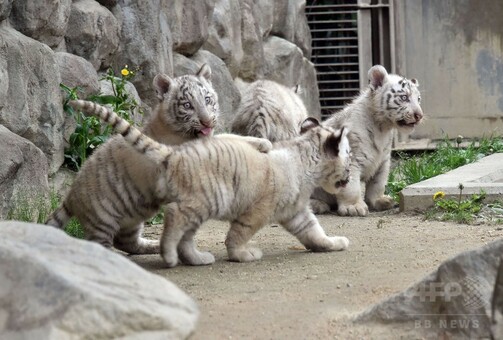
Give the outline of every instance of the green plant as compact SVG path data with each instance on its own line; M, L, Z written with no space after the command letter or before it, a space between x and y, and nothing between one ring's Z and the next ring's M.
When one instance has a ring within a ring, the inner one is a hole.
M478 194L473 194L469 197L465 199L462 199L462 193L464 188L463 184L459 184L459 193L457 198L444 199L445 194L442 192L438 192L433 196L434 206L425 216L426 219L439 219L444 221L449 220L455 221L459 223L471 223L477 216L484 206L483 201L487 195L482 191Z
M78 99L78 94L79 88L70 88L64 84L60 84L61 89L67 94L63 105L64 111L75 119L76 123L76 129L71 135L68 142L69 146L65 151L65 161L68 167L78 171L85 161L98 146L103 143L110 137L113 129L109 126L104 126L98 118L86 116L82 112L76 111L67 103L70 100ZM121 70L121 77L116 77L110 68L102 79L109 81L111 85L113 94L109 95L102 94L91 96L86 99L104 105L109 105L117 114L131 123L134 110L138 108L138 104L134 98L126 91L126 83L134 77L135 72L129 70L127 66ZM138 111L142 114L141 110Z

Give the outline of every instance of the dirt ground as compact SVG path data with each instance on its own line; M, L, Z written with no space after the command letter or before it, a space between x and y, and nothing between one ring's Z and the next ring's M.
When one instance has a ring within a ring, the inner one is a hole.
M224 242L228 226L225 222L210 221L201 228L197 236L199 248L214 253L216 261L213 265L201 267L180 266L170 269L166 269L159 255L134 256L130 258L143 267L172 281L194 298L200 306L201 316L195 333L191 339L376 339L408 338L409 330L394 326L354 325L350 319L368 307L390 295L401 291L433 270L443 261L462 251L479 247L503 235L502 227L495 226L469 226L446 222L423 221L421 216L399 214L395 211L387 214L374 213L364 218L349 218L332 215L318 216L328 235L339 235L348 237L351 243L347 251L328 253L314 253L306 251L295 238L280 227L265 227L251 241L263 250L264 256L260 261L249 263L228 262ZM161 226L146 228L145 236L149 238L159 238Z

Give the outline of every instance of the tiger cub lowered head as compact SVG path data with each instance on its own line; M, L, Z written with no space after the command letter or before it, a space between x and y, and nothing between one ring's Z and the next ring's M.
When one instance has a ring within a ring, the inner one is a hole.
M308 249L315 251L333 251L346 249L349 243L346 237L328 237L309 208L309 199L315 187L320 186L329 192L334 192L341 182L346 182L349 175L349 143L347 139L347 129L342 128L338 130L322 126L313 118L306 119L303 127L304 133L295 139L283 142L267 153L260 153L248 143L249 139L267 142L272 147L267 139L231 135L220 135L214 138L195 141L176 146L162 145L143 134L112 111L93 103L85 102L88 107L84 111L96 115L112 126L142 155L152 160L162 172L158 180L157 190L160 197L166 196L170 202L165 209L164 229L161 240L161 255L169 267L175 266L179 260L191 265L203 265L215 262L213 255L207 252L200 252L195 246L193 238L197 230L203 222L211 218L231 221L231 225L225 242L230 260L244 262L262 258L261 250L247 246L248 240L267 223L279 223L295 236ZM73 102L79 108L83 103Z
M392 208L394 204L392 198L384 194L389 173L393 133L395 129L410 134L423 118L423 112L420 105L421 98L416 79L407 79L399 75L389 74L383 66L375 65L368 71L369 85L366 89L340 112L334 113L332 117L325 121L324 125L336 129L346 125L350 131L348 135L352 153L351 180L334 195L328 194L322 190L316 190L311 203L314 211L320 213L330 210L330 206L337 204L339 215L363 216L367 215L369 208L375 210L384 210Z
M299 97L300 89L299 85L289 88L273 81L267 80L258 80L250 84L242 86L241 94L242 96L241 101L231 126L231 131L240 135L251 136L266 138L273 142L290 139L299 135L301 125L308 116L306 108L301 98Z
M97 242L107 247L113 246L128 253L159 253L159 243L141 238L143 222L154 215L167 197L159 195L157 174L160 170L158 164L143 155L138 153L120 136L115 136L99 147L84 164L60 207L53 212L46 223L62 229L73 215L77 217L85 230L86 238ZM145 133L157 141L167 144L179 144L189 140L212 135L220 112L217 95L211 84L211 68L207 65L203 65L196 75L188 75L172 78L164 74L159 74L154 78L153 82L159 101L144 129Z

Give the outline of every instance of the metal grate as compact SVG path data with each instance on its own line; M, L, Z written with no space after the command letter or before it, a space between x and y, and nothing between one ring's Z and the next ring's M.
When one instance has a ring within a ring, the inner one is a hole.
M358 25L358 7L357 0L307 0L306 7L306 14L312 37L312 61L316 66L322 117L326 118L335 111L340 109L358 93L360 88Z

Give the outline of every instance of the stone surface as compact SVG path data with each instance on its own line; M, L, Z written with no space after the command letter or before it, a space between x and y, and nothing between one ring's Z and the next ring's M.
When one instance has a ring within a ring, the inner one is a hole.
M47 159L41 150L36 147L33 143L15 134L1 124L0 127L0 220L7 218L9 212L19 202L16 200L41 197L32 197L33 192L42 197L49 192L47 175L48 171Z
M492 322L491 331L492 339L503 339L503 257L501 257L497 276L496 281L494 287L494 291L492 299Z
M224 61L229 69L231 75L235 76L239 74L240 65L243 58L243 50L241 40L241 22L242 20L240 6L238 1L230 0L217 0L214 8L213 15L209 29L209 34L207 39L203 46L204 49L214 54Z
M215 0L169 0L164 3L163 10L168 17L168 21L173 40L173 51L188 56L194 54L203 44L208 39L209 25L215 4Z
M275 17L274 19L275 4L278 1L262 0L255 0L253 10L254 16L258 26L260 34L264 39L270 34L273 27Z
M244 55L240 65L239 76L245 80L250 82L263 77L263 73L264 53L263 40L259 24L254 16L255 0L239 0L242 18L241 33L242 46Z
M468 164L427 180L416 183L406 187L400 193L400 211L424 211L434 205L433 196L436 192L440 191L444 192L447 198L459 197L459 183L464 185L462 198L470 197L473 194L479 194L482 189L486 194L485 202L489 202L500 199L503 192L503 153L497 153L481 159L474 163Z
M120 26L117 20L109 10L94 0L78 0L73 3L67 31L65 37L67 51L87 59L97 71L108 67L112 64L112 58L117 51L120 40Z
M442 263L437 270L403 292L397 294L373 306L356 318L356 322L409 323L418 326L416 331L429 335L442 332L442 327L447 325L454 338L489 338L491 329L490 313L494 286L500 265L501 254L503 254L503 239L499 239L479 249L462 253Z
M56 47L63 39L66 30L70 15L72 0L46 0L28 1L18 0L13 2L10 20L14 28L15 28L27 36L44 43L52 47Z
M141 98L148 106L153 107L158 101L152 86L152 81L158 73L173 74L172 46L172 40L166 13L162 9L160 0L142 0L136 1L120 0L118 4L114 9L114 13L121 24L121 46L115 58L116 72L126 64L132 70L138 67L139 71L132 80Z
M234 83L231 75L225 64L221 59L209 52L201 49L191 58L200 65L206 63L211 67L212 73L212 79L211 77L212 84L219 97L219 105L221 112L217 131L229 131L233 115L239 106L240 98L240 93Z
M46 45L38 42L5 25L0 25L0 123L16 134L29 140L44 152L48 159L50 173L54 173L63 162L63 139L62 135L63 115L62 99L59 85L61 81L59 71L53 51Z
M74 339L78 338L95 339L125 338L132 339L185 339L193 332L198 316L198 309L194 301L173 284L161 277L146 271L123 256L106 249L95 243L71 238L62 231L48 226L10 221L0 223L1 237L0 245L0 339Z
M100 89L98 74L97 73L90 62L83 58L73 54L62 52L56 52L55 55L61 77L61 83L69 87L73 88L78 86L80 89L78 93L80 98L86 98L91 95L99 93Z
M4 20L9 17L12 7L13 0L0 0L0 22Z
M276 81L287 86L301 85L301 92L300 96L303 100L309 114L307 115L320 118L321 113L321 109L319 101L319 93L314 65L304 57L302 51L294 44L284 39L274 36L269 36L264 43L264 57L265 61L264 70L264 78Z
M140 97L134 85L130 82L126 82L124 88L129 97L130 98L136 100L137 106L133 113L133 120L135 124L140 125L143 119L143 117L140 111L142 107L142 102ZM100 93L104 95L114 95L114 90L110 81L102 78L99 82L100 88Z
M311 37L309 28L305 14L305 10L306 0L283 0L281 1L274 1L274 21L271 34L281 37L297 45L303 52L306 58L311 58Z

